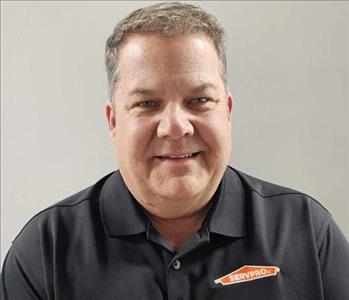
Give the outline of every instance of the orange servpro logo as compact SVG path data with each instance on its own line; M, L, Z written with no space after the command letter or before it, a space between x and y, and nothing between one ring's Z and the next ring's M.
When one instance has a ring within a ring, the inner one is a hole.
M281 270L277 267L273 266L262 266L250 265L246 265L224 276L219 278L214 281L217 284L221 283L223 285L227 285L245 282L260 279L267 277L274 276L278 275L276 274Z

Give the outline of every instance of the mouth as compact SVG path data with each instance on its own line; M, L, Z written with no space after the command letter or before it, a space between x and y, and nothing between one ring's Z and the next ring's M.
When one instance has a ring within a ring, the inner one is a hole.
M187 160L194 159L199 155L201 151L198 152L188 153L177 155L168 154L168 155L155 156L155 158L164 161L168 160L173 161L182 161Z

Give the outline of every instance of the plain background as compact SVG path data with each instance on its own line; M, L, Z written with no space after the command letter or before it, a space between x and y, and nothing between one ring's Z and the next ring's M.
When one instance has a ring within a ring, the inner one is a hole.
M349 3L332 1L234 2L227 1L201 2L196 3L214 13L226 28L229 81L236 103L233 119L233 147L231 165L253 176L304 192L319 200L331 213L345 234L349 238L349 209L347 188L349 183L348 144L349 129L348 90L348 37ZM44 208L94 183L101 177L117 168L102 107L107 97L106 76L104 70L104 44L116 23L129 12L153 2L95 2L89 1L7 2L1 1L1 242L1 260L2 262L11 242L30 218Z

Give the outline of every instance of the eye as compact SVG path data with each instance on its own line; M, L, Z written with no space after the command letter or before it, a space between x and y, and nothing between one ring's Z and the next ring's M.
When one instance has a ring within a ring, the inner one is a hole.
M188 101L189 104L198 105L202 105L208 102L209 102L210 99L206 97L196 97L198 98L194 98Z
M153 108L158 106L159 105L156 101L150 100L145 100L147 101L142 101L137 103L136 106L143 108Z

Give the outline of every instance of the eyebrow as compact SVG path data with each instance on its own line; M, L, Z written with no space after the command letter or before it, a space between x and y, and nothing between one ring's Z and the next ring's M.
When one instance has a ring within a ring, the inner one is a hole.
M145 95L147 96L154 95L155 91L153 90L141 88L137 88L135 89L130 92L129 91L129 96L138 95Z
M199 93L205 91L207 89L213 89L217 90L218 89L216 85L210 82L203 82L203 83L195 87L190 91L193 93Z
M214 84L210 82L205 82L191 89L190 93L198 93L202 92L207 89L213 89L217 90L217 86ZM157 92L154 90L142 88L134 88L129 94L129 96L138 95L151 96L155 94Z

